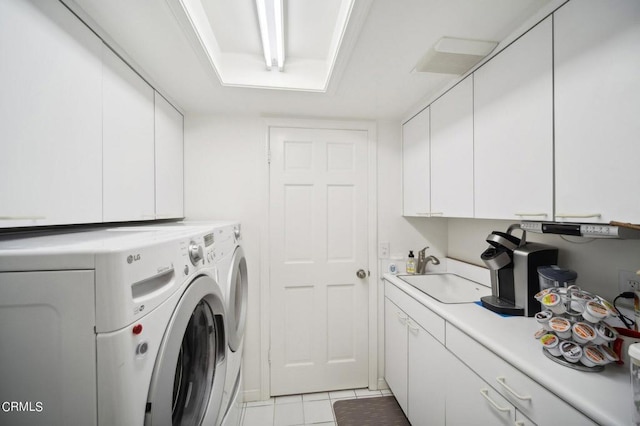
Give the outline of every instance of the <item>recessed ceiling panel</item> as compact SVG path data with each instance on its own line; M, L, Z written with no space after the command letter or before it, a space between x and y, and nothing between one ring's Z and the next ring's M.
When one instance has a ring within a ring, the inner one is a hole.
M262 50L260 34L256 12L255 1L251 0L239 1L217 0L202 0L202 5L213 32L216 38L221 51L227 53L249 54L259 56L262 54Z
M328 86L347 26L351 20L355 0L328 0L320 2L306 1L283 1L285 63L282 70L265 63L262 51L262 42L255 1L201 0L167 0L186 31L191 34L190 39L195 48L206 60L214 70L223 86L253 87L301 91L324 92ZM365 0L358 3L367 7L371 0Z

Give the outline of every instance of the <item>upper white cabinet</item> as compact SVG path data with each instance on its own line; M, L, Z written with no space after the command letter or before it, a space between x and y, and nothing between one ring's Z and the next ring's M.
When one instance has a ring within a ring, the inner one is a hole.
M3 136L0 145L0 227L12 227L97 222L102 221L102 163L101 158L102 136L101 94L102 68L100 57L102 42L66 9L56 2L17 0L1 0L0 6L0 130Z
M524 219L551 220L553 212L553 136L552 21L548 17L474 73L474 142L475 217L498 219Z
M640 3L636 0L618 0L605 2L597 0L570 1L554 14L555 130L556 220L597 222L622 221L640 224L640 201L636 192L640 185L638 161L640 157Z
M103 52L103 179L104 222L155 219L155 191L154 172L155 168L154 145L154 90L127 65L104 45Z
M159 94L155 91L155 186L156 194L155 205L156 219L172 218L184 217L183 186L184 175L183 152L183 116Z
M430 121L429 106L402 125L402 149L403 171L403 216L429 216L431 212L430 205L430 170L429 131Z
M431 137L430 141L431 147L430 175L431 183L431 214L440 214L447 217L462 217L471 218L474 214L474 184L473 180L474 160L473 155L474 149L473 142L473 77L469 76L443 95L431 105Z

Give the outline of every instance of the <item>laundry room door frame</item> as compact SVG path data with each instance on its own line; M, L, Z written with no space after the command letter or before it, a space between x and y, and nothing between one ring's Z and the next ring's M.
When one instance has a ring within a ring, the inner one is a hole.
M375 122L369 121L344 121L301 119L267 118L265 122L265 154L266 158L264 171L267 192L269 187L270 172L269 165L269 138L271 128L280 127L312 129L354 130L367 132L367 171L368 199L367 203L368 235L368 268L370 272L369 280L368 305L368 386L372 389L378 389L382 384L382 379L378 377L378 308L378 298L379 288L377 254L377 127ZM267 195L265 209L265 213L261 226L262 230L261 245L261 269L260 314L261 326L260 330L261 338L260 348L261 378L261 394L259 399L268 399L270 395L271 371L269 362L271 315L270 296L271 292L270 277L269 233L270 225L269 209L271 194Z

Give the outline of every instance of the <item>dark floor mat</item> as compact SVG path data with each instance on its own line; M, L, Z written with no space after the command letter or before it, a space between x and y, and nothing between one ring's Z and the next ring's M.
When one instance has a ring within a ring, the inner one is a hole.
M411 426L405 415L393 396L386 397L378 397L343 400L336 401L333 405L333 408L338 426Z

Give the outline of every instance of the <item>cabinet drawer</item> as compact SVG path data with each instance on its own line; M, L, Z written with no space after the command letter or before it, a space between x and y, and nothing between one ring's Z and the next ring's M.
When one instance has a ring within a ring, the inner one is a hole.
M407 314L424 329L436 338L440 343L445 344L445 322L442 318L389 282L385 281L385 296L388 298Z
M476 341L452 325L446 324L446 347L514 405L521 412L538 425L596 425L593 421L505 361ZM553 413L552 417L548 413Z

